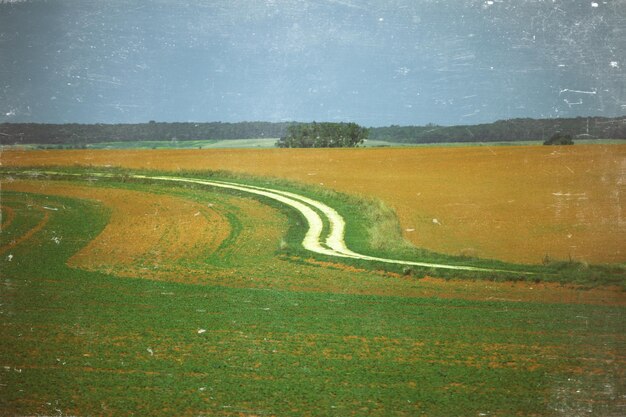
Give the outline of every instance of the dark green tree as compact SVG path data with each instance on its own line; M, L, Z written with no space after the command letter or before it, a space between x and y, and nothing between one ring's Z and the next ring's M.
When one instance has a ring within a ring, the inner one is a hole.
M573 145L574 143L571 135L568 134L556 133L553 135L542 144L547 145Z

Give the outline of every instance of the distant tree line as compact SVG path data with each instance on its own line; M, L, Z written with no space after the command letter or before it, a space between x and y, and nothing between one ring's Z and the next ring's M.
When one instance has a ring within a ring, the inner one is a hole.
M135 124L50 124L28 123L0 123L0 144L22 144L65 145L73 147L83 147L90 143L109 142L142 141L230 140L235 139L281 138L276 145L284 147L319 147L354 146L364 139L408 143L475 142L493 142L535 140L547 141L556 133L570 136L574 139L626 139L626 117L611 118L595 117L580 117L567 119L511 119L488 124L453 126L428 125L424 126L390 126L365 129L353 123L242 122L234 123L213 122L209 123L170 123L154 122Z
M283 148L324 148L347 147L354 147L363 143L368 136L368 129L362 127L354 123L318 123L314 122L309 124L295 124L288 127L286 136L281 137L276 146Z
M215 140L270 138L279 138L285 134L290 123L252 122L226 123L219 122L205 123L165 123L150 121L149 123L131 124L64 124L6 123L0 124L0 144L65 144L79 147L84 144L106 142L143 141L158 141Z
M424 126L395 126L370 128L370 139L393 142L410 143L476 142L497 142L538 140L545 141L557 133L564 135L569 135L574 139L626 139L626 117L613 118L595 117L577 117L579 118L547 119L515 119L498 121L493 123L476 125L440 126L431 124Z

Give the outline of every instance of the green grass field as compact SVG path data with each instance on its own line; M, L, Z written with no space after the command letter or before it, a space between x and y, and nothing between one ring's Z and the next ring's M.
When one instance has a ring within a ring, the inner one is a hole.
M49 216L46 225L26 241L0 253L1 282L0 291L0 415L85 415L224 416L232 415L391 416L527 416L620 415L626 406L624 373L626 308L613 306L551 303L540 301L471 300L418 295L425 284L416 279L401 279L371 271L356 272L290 261L277 245L240 251L218 263L219 253L204 260L207 278L194 283L132 278L69 268L65 262L106 226L110 210L91 201L3 191L2 202L15 210L15 218L0 234L0 247L4 247ZM205 203L210 200L236 225L220 250L227 252L248 241L243 232L263 226L258 220L243 213L240 206L249 197L192 187L177 187L135 182L91 181L93 187L119 187L173 195ZM289 240L298 236L299 219L283 209L274 206L276 225ZM328 194L325 201L340 203L342 197ZM355 244L362 230L350 238Z

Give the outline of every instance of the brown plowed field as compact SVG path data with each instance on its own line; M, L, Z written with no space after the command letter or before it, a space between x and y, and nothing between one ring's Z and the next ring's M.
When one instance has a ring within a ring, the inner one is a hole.
M221 149L210 150L72 151L6 151L2 156L4 166L82 165L161 169L165 170L198 169L224 170L284 178L325 186L342 192L378 197L396 209L407 238L417 246L451 254L464 254L516 262L540 263L546 254L552 259L571 259L595 263L626 262L626 216L622 204L626 190L626 145L576 145L572 147L483 147L376 149L296 149L243 150Z
M4 190L63 196L99 201L112 210L110 221L102 232L69 260L68 264L73 267L117 273L125 276L152 277L155 268L167 267L181 260L195 259L199 254L214 251L230 234L230 224L220 214L204 205L179 198L121 189L80 186L54 182L32 181L13 181L3 185Z

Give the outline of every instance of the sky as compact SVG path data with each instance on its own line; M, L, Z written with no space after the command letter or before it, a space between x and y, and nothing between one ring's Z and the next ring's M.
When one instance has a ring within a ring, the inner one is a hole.
M544 118L590 116L620 116L626 114L626 0L212 0L0 0L0 122L93 123L137 123L151 120L172 122L303 121L345 121L369 126L442 124L475 124L513 118Z

